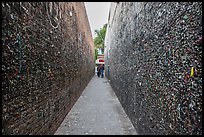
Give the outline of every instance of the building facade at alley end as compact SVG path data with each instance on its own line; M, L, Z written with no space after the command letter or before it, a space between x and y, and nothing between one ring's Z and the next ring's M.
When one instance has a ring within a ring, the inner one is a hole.
M189 135L202 135L202 2L115 2L111 4L105 42L105 70L106 76L109 80L112 87L124 109L135 128L138 134L145 135L174 135L178 134Z
M84 2L3 2L2 5L2 134L11 135L33 135L54 134L60 124L72 107L95 73L94 50L93 40L89 23L86 13Z

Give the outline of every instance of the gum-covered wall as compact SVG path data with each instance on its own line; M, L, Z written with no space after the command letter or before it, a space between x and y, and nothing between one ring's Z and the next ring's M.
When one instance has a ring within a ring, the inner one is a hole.
M143 135L170 134L202 134L202 56L202 2L120 2L118 3L112 3L109 18L106 36L105 49L105 68L106 76L110 81L110 83L114 90L127 114L131 120L138 133Z
M66 2L3 2L2 5L2 134L54 134L59 125L72 107L94 74L94 50L93 41L84 3Z

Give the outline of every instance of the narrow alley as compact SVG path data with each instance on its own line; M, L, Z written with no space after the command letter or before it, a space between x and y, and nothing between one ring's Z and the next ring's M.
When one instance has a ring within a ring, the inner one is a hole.
M122 107L110 85L107 79L105 78L99 78L95 75L91 80L88 85L82 93L81 95L60 126L56 132L55 135L136 135L136 132L133 126Z
M202 47L202 2L2 2L2 127L2 135L202 135Z

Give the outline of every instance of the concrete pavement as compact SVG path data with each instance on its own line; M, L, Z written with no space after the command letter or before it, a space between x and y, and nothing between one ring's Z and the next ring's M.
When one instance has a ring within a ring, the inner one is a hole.
M134 128L126 114L123 109L111 87L106 78L99 78L96 76L94 76L79 98L62 123L55 133L55 135L137 135L137 134Z

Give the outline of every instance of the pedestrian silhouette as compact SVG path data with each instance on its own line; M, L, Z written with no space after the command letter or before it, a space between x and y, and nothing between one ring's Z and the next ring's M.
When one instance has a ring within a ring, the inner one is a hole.
M104 77L104 64L102 64L100 68L101 79L102 78Z
M98 66L97 69L97 76L100 77L100 66Z

